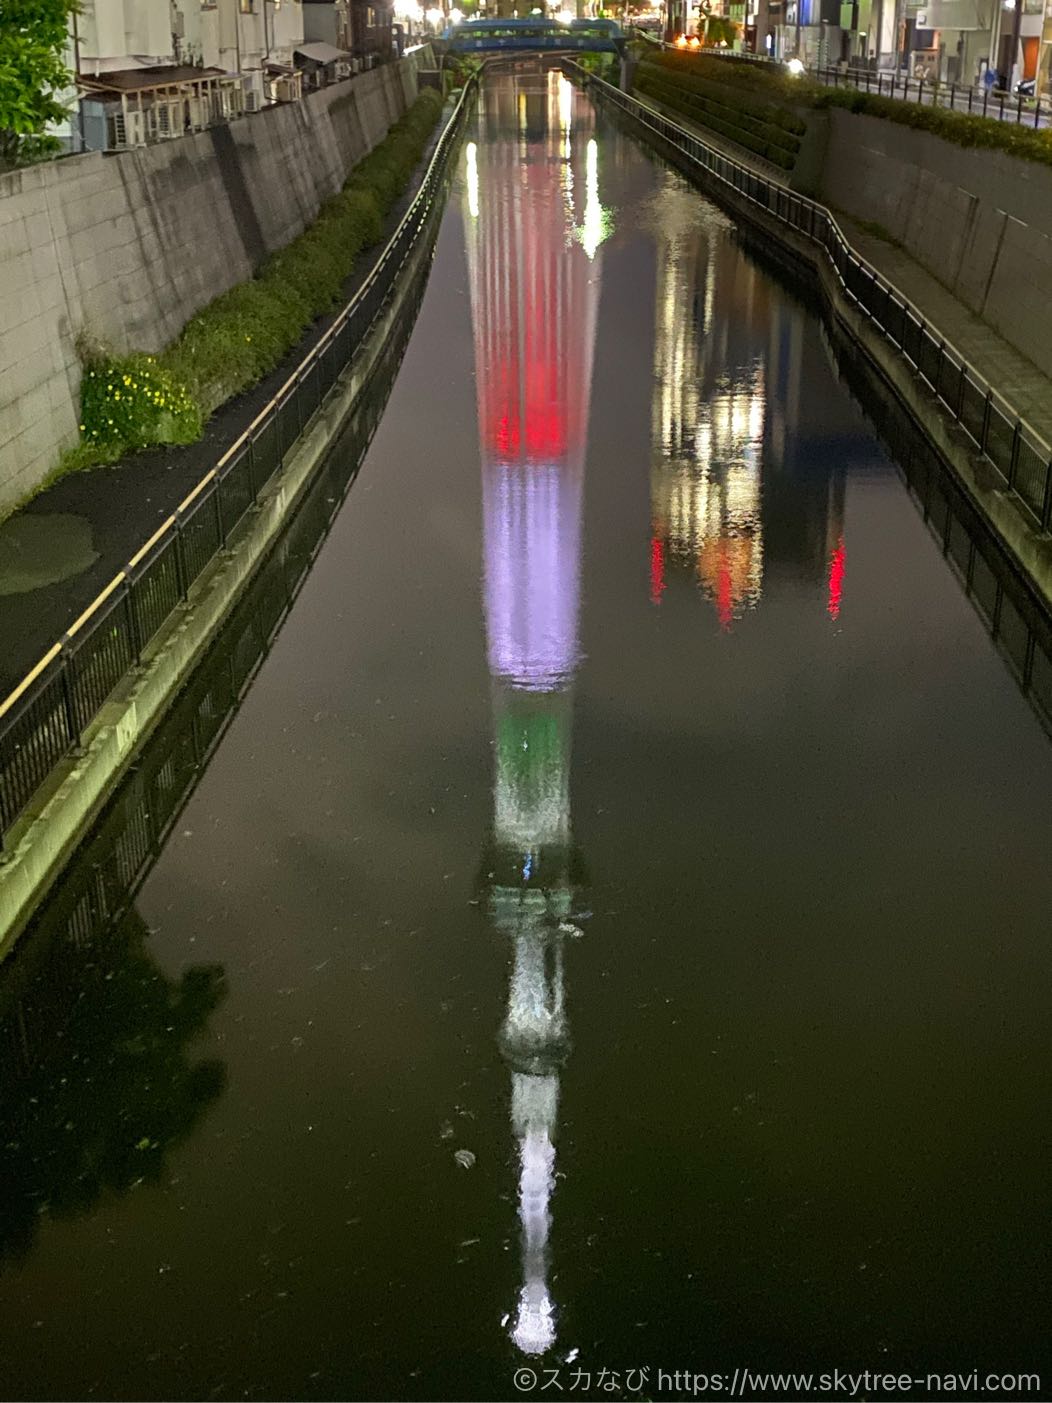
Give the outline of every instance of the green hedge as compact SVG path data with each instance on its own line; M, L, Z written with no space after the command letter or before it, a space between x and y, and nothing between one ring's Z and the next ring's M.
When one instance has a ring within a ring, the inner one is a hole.
M998 150L1018 158L1052 165L1052 130L1038 130L990 118L849 89L828 88L807 84L809 105L816 109L836 107L881 118L931 133L964 148Z
M158 357L90 355L82 381L82 445L69 456L71 466L117 459L122 452L155 444L192 442L200 437L204 420L222 403L259 380L279 364L315 319L331 308L361 251L379 239L386 214L408 184L441 113L443 102L438 92L427 89L375 149L354 168L342 192L326 203L310 228L264 264L255 278L229 290L192 317L175 343Z
M725 92L731 88L743 93L743 107L752 108L749 99L763 99L772 104L789 103L798 108L825 109L835 107L870 115L928 132L966 148L998 150L1021 159L1052 165L1052 133L944 108L880 96L849 88L830 88L788 75L780 66L695 54L666 51L647 59L647 65L659 66L680 81L687 79L720 84Z
M753 107L740 111L731 104L703 95L690 86L648 66L641 66L636 75L635 88L694 121L738 144L785 170L793 170L800 145L799 137L780 124L760 118L754 113L764 110Z

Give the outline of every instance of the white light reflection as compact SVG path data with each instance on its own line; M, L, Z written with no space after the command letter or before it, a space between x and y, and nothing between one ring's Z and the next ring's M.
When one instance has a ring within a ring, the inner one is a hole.
M610 218L599 200L598 166L598 144L593 138L588 141L586 152L586 199L583 225L580 231L580 241L589 259L593 260L600 245L610 234Z
M695 199L684 197L677 182L671 180L660 208L653 414L651 599L660 604L667 569L680 565L689 570L715 607L720 626L727 631L742 611L758 604L763 587L764 543L761 510L761 467L767 411L767 384L763 359L751 351L736 364L728 357L730 328L752 314L752 287L717 270L714 239L699 221Z
M555 1151L551 1135L557 1118L558 1076L534 1076L514 1073L512 1093L512 1119L520 1153L519 1213L523 1237L523 1283L510 1338L525 1355L541 1355L551 1348L556 1338L555 1308L547 1288L547 1244L551 1221L549 1203L554 1184Z
M478 218L479 212L479 181L477 157L477 146L475 142L468 142L466 149L466 165L467 195L469 211L473 218Z

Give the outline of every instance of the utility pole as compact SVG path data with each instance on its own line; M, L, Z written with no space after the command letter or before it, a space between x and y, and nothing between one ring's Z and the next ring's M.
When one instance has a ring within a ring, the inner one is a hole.
M1000 43L1001 20L1003 0L992 0L991 36L990 43L990 51L988 57L988 67L997 75L999 71L998 51Z
M895 29L893 42L895 58L895 70L896 74L900 73L904 65L904 0L895 0L894 17ZM908 58L905 63L908 69Z
M1014 91L1021 33L1021 24L1023 4L1021 0L1015 0L1011 48L1007 68L1007 84L1009 92Z

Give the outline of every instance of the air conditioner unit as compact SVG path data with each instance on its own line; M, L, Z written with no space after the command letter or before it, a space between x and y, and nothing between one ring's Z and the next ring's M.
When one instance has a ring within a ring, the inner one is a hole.
M128 111L124 116L124 140L121 144L128 146L141 146L146 144L144 113L137 111Z
M156 133L159 138L164 139L183 135L184 129L184 110L182 101L159 102L155 107L156 117Z
M244 96L244 110L249 113L258 111L265 105L263 74L261 70L254 70L242 75L242 88Z
M275 84L275 94L276 100L289 102L296 101L300 98L300 86L298 80L293 77L279 77Z

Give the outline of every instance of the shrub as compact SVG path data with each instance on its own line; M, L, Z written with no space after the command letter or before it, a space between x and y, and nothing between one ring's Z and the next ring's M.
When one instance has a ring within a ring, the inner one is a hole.
M361 251L381 238L384 216L406 187L443 108L440 94L426 89L380 144L354 168L343 190L324 205L312 227L266 261L255 278L229 289L191 318L174 344L159 356L110 356L94 348L87 353L81 390L82 444L63 461L80 466L119 458L120 452L157 444L193 442L200 437L205 419L222 403L268 374L297 343L313 321L333 306Z
M729 95L725 89L715 89L720 98L704 95L713 91L713 85L685 77L680 78L655 66L641 66L636 78L636 90L651 96L694 121L738 144L785 170L793 170L800 143L799 136L789 128L786 118L801 130L804 126L793 114L749 104L739 107L727 99Z
M88 364L83 375L81 392L82 414L81 430L84 442L89 445L110 448L118 443L130 448L140 448L150 444L191 442L200 437L202 426L201 414L192 396L154 356L134 354L128 356L100 359Z
M767 104L788 103L797 108L827 109L835 106L929 132L962 147L998 150L1021 159L1052 165L1052 130L1039 130L946 108L882 96L850 88L830 88L788 75L779 66L700 54L665 51L646 59L646 67L663 71L670 78L696 93L720 84L725 98L730 89L742 93L741 104L744 111L754 111L749 99L763 99ZM787 126L787 130L804 130L806 124L792 114L778 115L778 106L765 106L767 120ZM783 120L787 115L800 125L794 128Z

